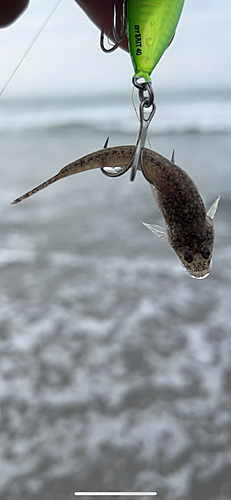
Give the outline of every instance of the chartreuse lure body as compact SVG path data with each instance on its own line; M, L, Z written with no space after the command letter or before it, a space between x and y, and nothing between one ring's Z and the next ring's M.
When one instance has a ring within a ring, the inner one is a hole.
M150 81L150 75L173 38L184 4L184 0L127 0L127 34L129 45L129 49L135 72L135 78L144 78L145 82Z

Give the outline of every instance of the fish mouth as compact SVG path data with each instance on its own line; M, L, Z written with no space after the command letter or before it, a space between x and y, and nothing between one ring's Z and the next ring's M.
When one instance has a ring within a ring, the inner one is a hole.
M210 266L205 268L199 269L193 269L191 266L190 268L185 266L185 264L181 262L183 268L188 275L192 278L200 280L204 279L209 276L211 268L210 267Z
M211 268L211 266L209 265L205 266L201 265L197 265L190 268L185 268L190 277L201 280L204 279L209 276Z
M205 271L204 274L201 272L191 273L187 271L189 275L193 278L200 280L204 279L209 276L210 272L211 271Z

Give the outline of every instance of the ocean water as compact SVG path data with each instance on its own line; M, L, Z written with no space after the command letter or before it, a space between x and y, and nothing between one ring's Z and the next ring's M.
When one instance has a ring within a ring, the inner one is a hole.
M153 149L168 157L176 149L176 163L186 170L196 183L207 207L221 194L221 200L215 220L216 238L211 275L203 281L193 280L184 271L172 250L165 241L155 238L139 221L163 223L146 182L138 173L134 183L129 182L129 175L110 180L97 171L84 173L61 181L19 205L10 206L12 200L57 172L61 167L79 157L101 148L109 134L110 145L134 144L139 126L129 96L89 96L79 99L10 100L2 96L0 110L0 167L1 171L0 200L0 457L0 500L72 500L75 491L158 491L158 500L231 500L231 486L231 207L231 91L197 92L156 95L157 113L152 124L149 137Z

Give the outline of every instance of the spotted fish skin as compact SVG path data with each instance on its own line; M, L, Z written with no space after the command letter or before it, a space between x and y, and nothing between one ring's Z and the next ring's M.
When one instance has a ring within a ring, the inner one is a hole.
M185 269L192 277L199 278L204 278L209 274L210 270L214 240L213 218L207 214L203 201L195 184L185 171L168 160L163 162L155 162L155 167L152 160L149 159L148 166L144 159L144 165L157 205L165 220L166 224L166 232L161 235L155 230L155 226L148 225L150 230L155 234L163 237L166 233L166 238L171 246L178 256Z

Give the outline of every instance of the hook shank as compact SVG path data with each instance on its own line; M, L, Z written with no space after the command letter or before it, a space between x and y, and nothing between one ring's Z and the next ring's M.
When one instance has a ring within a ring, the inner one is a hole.
M134 153L129 163L122 168L118 171L114 170L115 171L110 172L103 167L102 166L101 170L103 174L109 177L118 177L126 173L131 168L131 173L130 180L134 181L136 174L137 169L139 165L146 179L144 171L142 157L143 150L145 145L148 129L156 110L156 107L154 103L154 95L151 83L151 81L143 83L139 83L136 77L133 77L133 83L139 91L140 106L139 107L140 122L140 126L137 140ZM148 110L148 108L152 108L151 109L147 118L145 115L145 110Z

